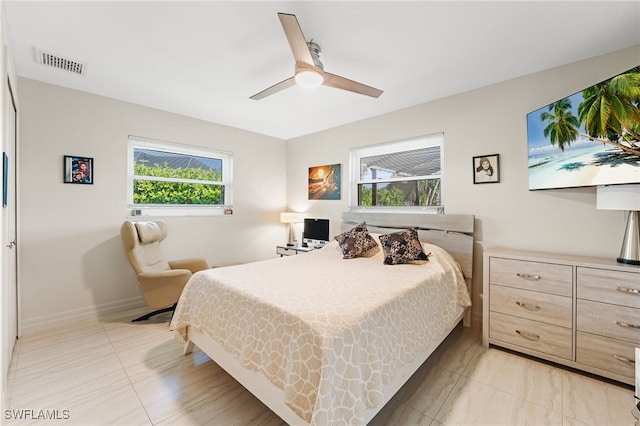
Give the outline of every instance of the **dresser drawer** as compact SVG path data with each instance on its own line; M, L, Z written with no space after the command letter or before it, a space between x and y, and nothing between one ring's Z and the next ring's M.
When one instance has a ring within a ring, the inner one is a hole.
M634 375L635 344L631 343L609 338L578 331L577 335L576 362L585 364L632 378Z
M494 312L490 314L490 326L489 335L490 339L513 344L562 358L568 359L572 359L572 329L561 327Z
M640 309L631 308L584 300L577 300L577 330L599 335L623 340L640 345Z
M577 267L577 297L580 299L586 299L596 301L601 301L606 300L608 303L636 308L640 308L640 273L607 270L594 268Z
M490 310L492 311L564 327L568 328L572 328L572 298L568 297L551 294L534 292L520 289L495 285L490 285Z
M572 265L567 265L509 259L495 258L492 257L490 261L490 269L489 276L490 284L494 284L565 296L572 297Z

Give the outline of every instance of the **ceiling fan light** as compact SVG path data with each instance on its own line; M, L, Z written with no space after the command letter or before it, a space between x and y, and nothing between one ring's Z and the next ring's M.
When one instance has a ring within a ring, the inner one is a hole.
M303 87L317 87L323 83L323 76L315 70L304 70L299 72L295 76L295 80L297 84Z

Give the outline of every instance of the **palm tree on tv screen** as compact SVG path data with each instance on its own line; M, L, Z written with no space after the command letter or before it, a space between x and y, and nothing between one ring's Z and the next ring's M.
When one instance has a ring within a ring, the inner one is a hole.
M545 136L549 138L552 145L557 145L562 151L580 136L614 146L626 152L640 157L640 67L636 67L629 71L597 84L582 91L583 100L578 107L578 117L572 114L570 98L566 98L549 105L548 110L541 114L541 120L549 123L543 131ZM586 133L581 132L579 128L584 123Z
M575 140L579 134L578 128L580 124L578 118L573 115L571 111L571 102L569 98L565 98L554 103L549 106L549 112L545 112L541 114L541 120L551 122L543 131L545 137L549 137L550 141L553 146L557 145L562 151Z

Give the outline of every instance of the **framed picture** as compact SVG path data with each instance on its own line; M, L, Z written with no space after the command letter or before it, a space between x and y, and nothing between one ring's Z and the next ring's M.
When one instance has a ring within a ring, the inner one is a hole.
M499 158L499 154L492 154L494 155L473 156L473 180L474 184L491 183L496 183L500 182Z
M8 186L9 170L8 172L9 164L9 159L7 153L3 151L3 180L2 199L2 203L3 207L7 207L8 203Z
M335 164L333 165L329 165L310 167L308 174L308 200L340 200L341 194L341 164Z
M93 174L94 170L93 159L88 157L70 156L65 155L63 164L64 170L64 183L83 184L93 184Z

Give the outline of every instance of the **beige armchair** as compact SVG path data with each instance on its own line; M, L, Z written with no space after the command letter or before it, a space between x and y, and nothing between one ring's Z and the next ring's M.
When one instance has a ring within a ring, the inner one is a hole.
M164 240L167 235L167 225L163 220L133 222L128 220L123 223L120 232L127 256L137 276L138 282L145 302L153 311L132 321L139 321L146 320L159 313L174 311L182 291L187 282L194 272L210 268L204 259L187 259L172 261L167 261L163 258L160 248L160 242Z

